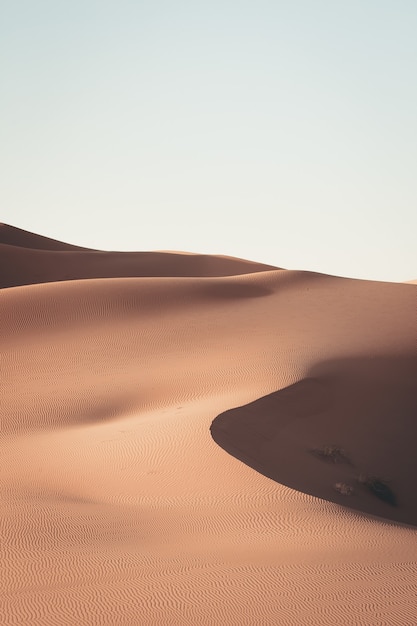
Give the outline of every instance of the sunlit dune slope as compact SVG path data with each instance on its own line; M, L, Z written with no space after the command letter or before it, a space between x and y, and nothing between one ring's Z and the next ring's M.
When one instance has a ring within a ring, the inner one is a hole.
M1 274L5 288L0 292L1 374L1 412L0 621L8 625L48 626L61 624L104 625L233 625L402 626L414 623L417 612L417 525L414 489L416 421L415 381L417 342L415 285L363 281L271 268L237 259L170 253L109 253L41 248L41 237L28 233L20 240L8 228L2 249L10 263ZM382 477L396 496L392 503L379 499L359 475ZM351 496L334 489L338 483L354 486Z

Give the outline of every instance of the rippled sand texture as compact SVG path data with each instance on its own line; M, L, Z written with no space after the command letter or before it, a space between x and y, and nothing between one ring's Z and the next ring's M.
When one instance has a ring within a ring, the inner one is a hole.
M2 398L1 403L0 623L10 625L208 625L412 625L417 623L416 398L416 285L368 282L279 269L237 259L173 253L107 253L81 249L5 226L0 229L2 290L0 296ZM385 477L398 498L396 507L382 501L356 481L359 472ZM347 459L324 459L311 451L327 444L339 444ZM338 480L354 485L354 493L347 497L333 489Z

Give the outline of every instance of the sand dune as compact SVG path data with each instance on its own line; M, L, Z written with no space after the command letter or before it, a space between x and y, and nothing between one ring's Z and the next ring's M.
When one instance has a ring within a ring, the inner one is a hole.
M5 225L0 225L0 261L2 268L0 288L41 283L92 278L151 277L197 277L238 275L263 271L277 268L233 257L165 252L106 252L80 248L33 234Z
M76 250L87 250L94 251L89 249L76 246L24 230L4 223L0 223L0 243L15 246L41 250L53 250L57 251Z
M0 229L3 289L0 293L2 350L1 459L1 567L0 612L2 623L36 625L75 624L334 625L415 625L417 609L417 500L414 487L415 475L417 334L415 286L338 278L314 273L283 270L239 259L175 253L121 253L84 250L5 226ZM370 478L382 480L395 499L391 502L371 489ZM352 495L345 495L335 485L352 486Z

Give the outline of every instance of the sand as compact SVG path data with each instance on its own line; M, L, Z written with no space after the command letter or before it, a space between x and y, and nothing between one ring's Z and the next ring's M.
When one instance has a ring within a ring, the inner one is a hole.
M2 291L0 295L2 411L0 450L1 466L0 623L10 625L208 625L417 625L417 498L415 494L417 415L417 296L415 285L364 281L282 269L229 257L161 252L117 253L83 249L4 225L0 229ZM386 486L380 498L371 488L377 484Z

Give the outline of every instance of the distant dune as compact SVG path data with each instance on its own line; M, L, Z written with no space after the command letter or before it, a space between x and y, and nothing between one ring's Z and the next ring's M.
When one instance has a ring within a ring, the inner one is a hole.
M193 277L226 276L260 272L278 268L231 257L163 252L108 252L79 248L5 225L0 225L0 257L3 267L0 284L1 288L40 283L96 278L149 277Z
M415 284L364 281L282 269L236 258L171 252L106 252L76 247L6 225L0 225L1 389L0 489L1 497L0 623L7 625L47 626L56 624L109 625L322 625L411 626L417 623L417 497L415 492L417 421L417 301Z

